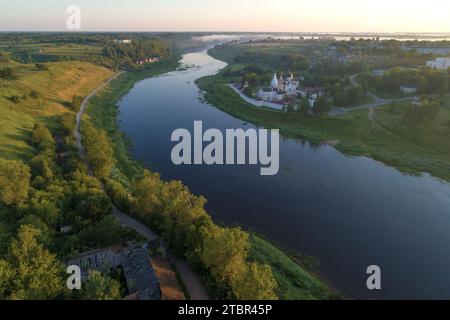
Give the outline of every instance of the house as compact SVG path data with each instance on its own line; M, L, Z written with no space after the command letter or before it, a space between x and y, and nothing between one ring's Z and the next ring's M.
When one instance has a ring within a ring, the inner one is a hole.
M155 272L152 266L150 257L148 253L149 243L139 245L121 246L114 246L84 253L79 256L74 258L67 262L68 266L77 265L81 270L81 281L87 281L90 271L98 271L104 273L108 273L120 267L123 269L124 275L130 295L126 298L133 296L141 300L161 300L161 292L159 283Z
M416 96L414 96L412 101L412 105L416 107L420 106L422 105L422 101L421 101L420 97Z
M302 87L300 88L299 88L298 92L301 97L305 99L308 99L310 106L313 107L318 97L323 96L325 93L325 89L322 87Z
M136 64L140 64L140 65L148 63L154 63L159 61L164 57L160 56L158 57L146 58L142 58L136 61Z
M426 62L426 66L427 66L434 69L441 70L448 70L446 69L450 68L450 58L446 57L439 57L432 61L428 61Z
M385 70L379 69L375 70L373 70L373 73L372 71L373 76L377 77L381 77L385 74Z
M412 85L402 85L404 86L400 86L400 91L405 94L412 94L417 92L417 87Z
M130 39L120 39L118 40L114 40L114 42L124 44L130 44L132 40Z

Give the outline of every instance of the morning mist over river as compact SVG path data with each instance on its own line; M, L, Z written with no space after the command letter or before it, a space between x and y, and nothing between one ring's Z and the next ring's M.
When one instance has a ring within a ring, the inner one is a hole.
M171 149L176 144L169 140L174 129L185 128L192 132L194 121L201 120L205 131L209 128L228 129L253 127L201 101L201 94L194 81L201 77L213 74L224 67L224 63L209 56L206 51L184 54L182 64L188 68L139 82L120 102L120 126L133 143L132 155L152 170L160 173L165 180L182 180L194 194L205 196L208 200L207 209L216 222L228 225L239 225L262 234L284 248L316 257L321 263L321 271L337 288L352 298L438 298L450 298L450 184L427 175L416 177L405 175L372 159L361 157L347 157L330 146L315 146L303 141L282 138L280 142L280 170L277 176L260 176L259 166L174 166L171 160ZM382 292L371 292L366 288L367 267L374 264L382 268Z

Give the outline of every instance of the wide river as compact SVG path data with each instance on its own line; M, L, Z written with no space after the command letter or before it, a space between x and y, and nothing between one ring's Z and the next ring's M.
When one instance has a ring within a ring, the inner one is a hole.
M366 157L348 157L329 146L314 146L306 142L292 139L283 139L280 143L280 173L275 176L259 176L259 166L174 166L171 160L171 150L174 145L170 139L172 131L179 128L185 128L193 132L193 121L202 119L204 128L232 129L253 127L201 101L201 94L193 81L203 76L213 74L226 65L203 51L184 55L182 63L189 68L141 81L120 101L120 127L133 142L133 155L154 171L161 172L163 179L180 179L196 194L205 196L208 200L207 210L217 222L244 227L259 232L285 248L316 257L320 260L322 273L340 290L354 298L394 299L405 298L421 299L436 298L450 298L450 185L427 175L416 177L405 175L394 169ZM374 292L366 288L366 268L371 265L380 265L382 273L382 290Z

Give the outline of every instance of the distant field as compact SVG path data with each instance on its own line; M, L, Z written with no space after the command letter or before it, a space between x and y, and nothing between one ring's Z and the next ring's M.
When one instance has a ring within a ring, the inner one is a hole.
M73 61L69 62L46 63L47 70L39 69L33 64L22 64L15 62L0 62L0 69L9 66L15 68L17 72L17 80L0 79L0 157L9 159L22 158L29 156L33 150L26 142L30 135L33 125L37 122L43 122L52 127L56 116L70 111L66 105L71 102L74 95L85 96L97 87L114 73L110 70L89 63ZM33 90L39 94L38 98L30 97ZM18 103L12 100L13 95L19 98Z
M29 62L30 59L35 62L53 62L67 60L86 59L91 58L94 56L100 56L102 52L102 47L78 44L70 44L62 45L42 43L36 44L26 44L14 46L14 48L10 48L5 44L0 44L0 49L6 50L11 52L12 58L18 61L25 62Z

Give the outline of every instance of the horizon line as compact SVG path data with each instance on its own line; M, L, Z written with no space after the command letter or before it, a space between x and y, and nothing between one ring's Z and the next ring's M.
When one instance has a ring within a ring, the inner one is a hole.
M219 34L217 33L226 34L234 33L249 34L265 34L263 33L272 34L320 34L339 35L344 34L349 35L353 34L354 35L431 35L435 34L440 35L446 35L450 36L450 31L442 32L431 32L433 31L425 32L410 32L412 31L404 32L400 31L390 32L379 32L375 31L371 32L367 31L363 32L351 31L232 31L234 30L229 31L193 30L182 31L176 30L66 30L60 29L58 30L0 30L0 33L75 33L73 34L82 33L196 33Z

